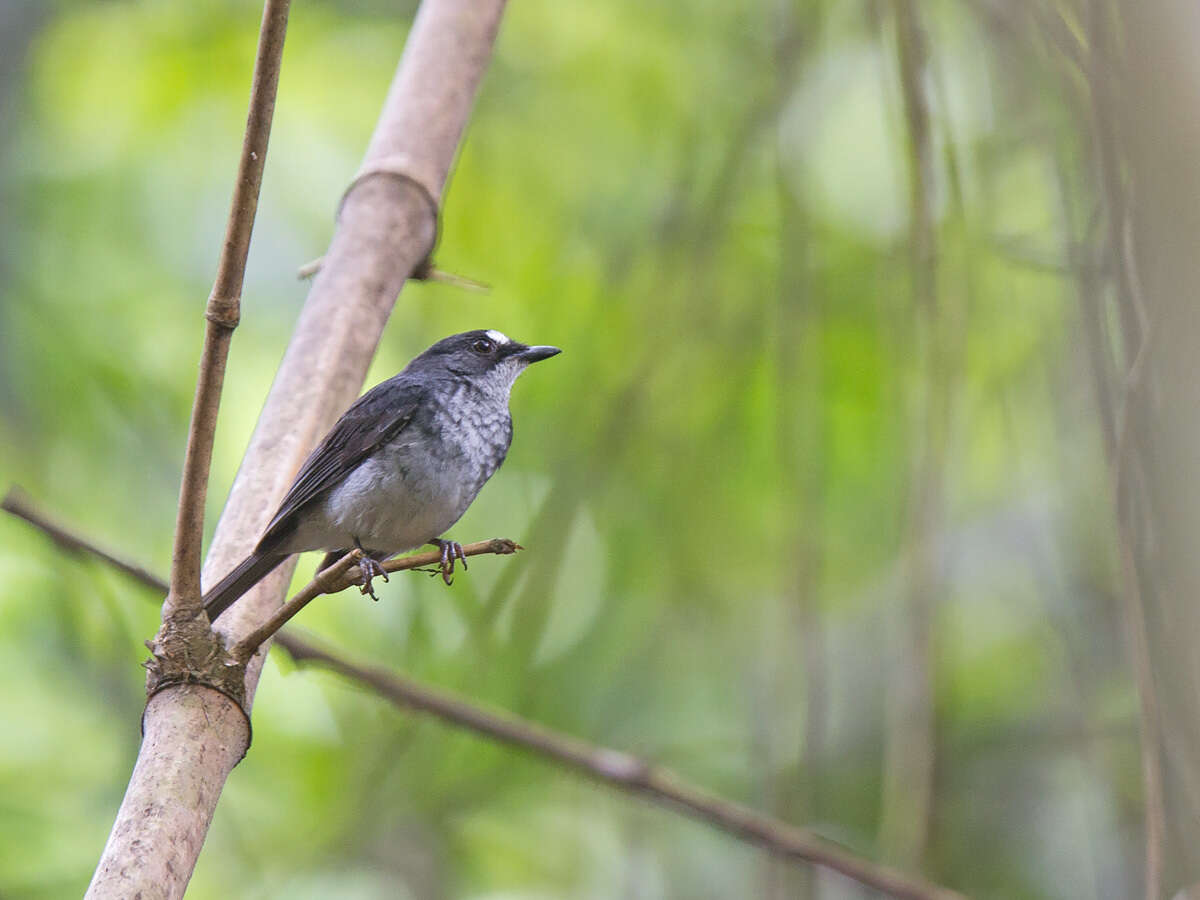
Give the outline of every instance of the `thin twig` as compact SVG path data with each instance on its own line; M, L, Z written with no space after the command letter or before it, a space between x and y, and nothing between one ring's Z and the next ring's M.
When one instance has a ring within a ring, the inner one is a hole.
M937 762L935 691L936 679L936 624L943 591L937 570L935 541L944 515L946 444L951 419L956 363L954 356L953 309L947 307L938 289L939 246L935 209L936 177L932 111L927 89L929 78L929 41L918 0L894 0L896 47L908 159L910 267L918 380L908 394L909 408L915 423L911 437L911 493L906 514L905 589L895 640L896 659L889 678L879 835L884 854L890 861L917 868L928 851L933 818Z
M59 547L71 553L92 555L159 594L165 594L169 588L167 582L144 568L101 546L49 517L35 506L23 490L13 485L0 503L0 509L29 523L52 539ZM321 572L285 604L279 607L273 616L229 651L230 657L244 663L265 640L273 635L315 597L325 594L334 594L361 583L361 575L354 570L361 553L355 550ZM430 551L384 561L379 565L387 573L418 569L440 563L441 551ZM523 549L520 544L508 539L499 538L462 545L463 555L469 557L486 554L509 555Z
M1116 405L1106 413L1116 434L1108 441L1111 487L1116 518L1121 580L1120 605L1130 662L1139 698L1139 723L1144 815L1144 898L1152 900L1162 895L1164 862L1167 837L1166 790L1162 764L1163 732L1148 633L1147 593L1143 589L1136 545L1138 528L1135 519L1136 494L1129 483L1129 469L1138 462L1130 445L1131 420L1141 401L1142 373L1152 338L1131 239L1133 222L1126 181L1122 175L1123 162L1117 126L1118 80L1111 79L1109 70L1117 68L1109 4L1093 0L1087 6L1088 37L1093 49L1086 72L1099 187L1107 217L1109 254L1114 262L1122 351L1117 369L1124 372L1116 398L1107 398ZM1110 353L1096 349L1095 353L1110 359Z
M140 566L124 559L112 552L77 534L37 509L24 491L12 485L0 503L1 509L27 522L50 537L59 548L71 554L90 554L153 590L160 595L165 595L168 590L167 582Z
M387 573L419 569L440 564L442 558L441 551L435 550L386 560L378 565ZM510 555L524 549L521 545L509 539L495 538L460 546L464 557L490 554L497 555ZM327 592L335 593L349 587L361 584L361 573L350 571Z
M473 292L484 293L490 292L492 286L483 282L437 268L428 258L411 274L411 280L430 281L439 282ZM301 280L307 280L318 274L324 263L324 255L300 266L297 270L297 278Z
M1098 181L1107 216L1108 242L1108 255L1118 263L1115 267L1120 333L1123 340L1124 366L1128 365L1141 341L1144 310L1133 279L1134 271L1127 263L1125 235L1126 222L1131 214L1121 172L1122 167L1114 110L1117 103L1116 87L1109 75L1109 70L1115 63L1108 20L1108 4L1095 0L1090 0L1087 12L1088 39L1092 48L1086 72L1091 115L1092 143L1095 150Z
M201 612L201 552L205 504L215 430L230 340L240 317L240 302L247 256L256 212L274 109L290 0L266 0L255 61L247 122L227 226L213 288L206 305L206 328L183 468L168 597L164 607L164 618L192 619Z
M805 192L798 189L791 172L794 161L790 149L775 142L774 183L778 210L777 295L774 307L777 339L775 441L780 459L786 461L779 478L780 494L791 514L786 540L791 549L791 568L781 585L785 602L782 658L799 656L802 666L802 723L798 751L789 743L781 755L777 750L777 703L795 704L793 669L770 656L764 672L766 697L753 718L762 778L760 790L764 811L788 821L819 820L824 807L823 787L830 729L829 629L821 597L827 560L826 545L829 471L825 374L827 370L828 304L823 292L814 290L814 242ZM778 0L775 13L779 34L774 44L776 109L785 108L815 54L816 42L804 36L820 35L826 13L822 4L797 5L789 0ZM811 867L796 867L774 856L765 858L759 893L767 900L786 897L808 900L818 897L817 874Z
M492 288L489 284L461 275L434 267L430 265L420 277L420 280L436 282L444 284L474 293L489 293Z
M245 663L262 644L314 599L324 594L333 594L362 583L362 572L353 572L363 555L358 549L343 556L337 563L318 573L313 580L273 613L266 621L230 649L229 654L237 663ZM387 573L416 569L440 563L441 551L431 551L383 561L379 566ZM523 548L515 542L507 539L492 539L462 546L463 557L485 554L509 555Z
M401 708L428 713L445 722L546 757L595 780L647 798L660 805L678 809L704 823L778 854L832 869L856 881L896 897L914 900L949 900L962 896L951 890L858 857L809 830L790 825L692 785L668 769L654 765L625 752L594 745L508 713L489 709L446 690L434 688L375 666L355 664L291 634L287 649L298 662L314 662L367 686Z
M645 797L665 807L682 810L695 819L781 855L830 868L862 884L906 900L962 900L962 894L859 857L809 831L759 813L690 784L672 772L621 751L594 745L507 713L492 710L446 690L435 688L380 668L354 663L287 630L277 633L276 640L297 662L318 664L371 688L397 706L433 715L444 722L550 759L596 780ZM44 516L23 497L13 501L12 491L0 505L73 550L93 554L158 593L166 589L166 582L141 567L97 546L88 538ZM337 570L341 578L328 586L331 592L347 585L355 554L349 554L312 581L310 589ZM440 559L440 553L427 553L386 562L384 568L391 571L431 564ZM464 546L467 556L498 551L494 545L512 542L486 541Z
M334 564L319 572L309 584L276 610L267 620L228 651L228 655L235 663L244 664L256 651L267 640L317 596L333 592L334 585L341 581L343 575L352 567L356 566L364 555L361 550L356 549L346 554Z

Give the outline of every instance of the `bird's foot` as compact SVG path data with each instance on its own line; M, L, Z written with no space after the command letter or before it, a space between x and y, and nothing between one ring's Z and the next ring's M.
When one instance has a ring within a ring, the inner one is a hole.
M385 582L389 581L388 575L379 562L371 556L363 555L359 561L359 566L362 573L362 584L360 589L362 594L369 596L378 603L378 598L374 590L372 582L374 577L382 577Z
M443 580L446 585L452 584L455 564L456 559L461 560L464 572L468 569L467 560L461 544L457 542L439 539L428 542L439 549L441 553L440 567Z

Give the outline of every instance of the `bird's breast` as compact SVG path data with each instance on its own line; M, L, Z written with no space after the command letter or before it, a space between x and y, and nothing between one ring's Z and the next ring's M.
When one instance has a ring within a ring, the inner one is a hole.
M320 516L320 534L300 537L300 543L315 544L307 550L360 545L372 551L393 553L417 547L441 535L463 515L484 484L504 461L513 434L507 405L459 402L452 394L449 402L428 409L391 441L375 450L326 496Z

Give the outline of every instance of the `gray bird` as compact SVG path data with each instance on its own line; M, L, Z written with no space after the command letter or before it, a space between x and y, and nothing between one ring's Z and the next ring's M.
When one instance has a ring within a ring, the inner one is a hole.
M529 364L558 355L558 347L523 345L494 330L476 330L444 338L411 361L402 372L368 391L347 410L305 462L254 551L204 596L204 607L211 622L291 554L318 549L329 551L322 568L354 548L362 549L363 591L372 595L371 577L384 574L378 562L395 554L429 543L441 549L443 578L449 583L456 557L466 563L460 544L440 538L464 513L485 483L505 459L513 431L508 404L512 385Z

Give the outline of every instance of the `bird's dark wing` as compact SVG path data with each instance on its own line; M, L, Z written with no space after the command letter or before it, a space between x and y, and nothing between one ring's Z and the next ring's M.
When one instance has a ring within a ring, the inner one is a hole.
M374 450L400 433L410 422L421 400L423 389L405 378L403 373L378 385L359 398L343 415L305 461L258 546L263 548L292 529L294 515L309 503L337 485Z

